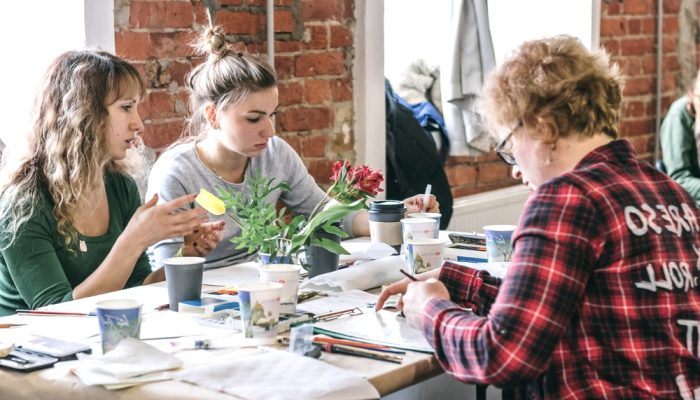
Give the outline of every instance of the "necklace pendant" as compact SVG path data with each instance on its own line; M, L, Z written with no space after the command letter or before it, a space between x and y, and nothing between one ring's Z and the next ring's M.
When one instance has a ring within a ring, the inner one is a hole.
M87 252L87 246L85 241L84 240L80 240L79 243L79 247L80 251L84 253Z

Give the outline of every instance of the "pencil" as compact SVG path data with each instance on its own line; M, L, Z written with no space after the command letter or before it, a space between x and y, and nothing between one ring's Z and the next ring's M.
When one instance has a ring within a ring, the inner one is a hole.
M418 279L414 276L405 271L406 270L400 269L400 272L409 279L413 281L418 281Z
M317 336L313 337L313 344L319 344L323 345L327 344L334 345L343 345L355 347L384 352L387 352L399 354L405 354L405 351L400 350L392 348L388 346L378 344L354 341L352 340L338 339L329 337L321 336Z
M6 323L0 323L0 329L16 327L17 326L23 326L26 324L22 324Z
M377 351L352 347L343 345L334 344L332 345L325 345L324 350L334 353L354 356L367 358L395 363L401 363L404 358L400 355L388 354Z

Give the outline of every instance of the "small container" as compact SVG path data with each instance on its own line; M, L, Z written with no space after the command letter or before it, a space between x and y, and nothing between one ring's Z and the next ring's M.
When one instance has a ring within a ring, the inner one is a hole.
M394 247L398 252L403 242L403 238L401 221L405 216L406 209L403 201L393 200L381 200L370 202L369 214L370 236L372 242L382 242Z

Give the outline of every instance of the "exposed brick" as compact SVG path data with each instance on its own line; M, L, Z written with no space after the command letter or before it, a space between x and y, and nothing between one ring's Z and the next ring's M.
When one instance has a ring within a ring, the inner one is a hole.
M151 49L150 56L158 58L167 58L186 57L192 54L192 49L186 44L191 42L196 36L196 32L186 31L179 31L177 32L155 33L151 33Z
M678 14L680 10L681 4L681 0L663 0L663 11L665 15L672 14Z
M494 163L485 163L478 165L477 170L477 180L479 184L486 183L491 183L500 181L504 180L508 177L510 172L510 168L504 163L492 162Z
M654 122L653 118L647 118L643 119L637 120L632 120L626 119L621 122L621 136L626 137L636 136L649 133L654 131Z
M276 10L274 16L274 29L276 33L280 33L293 32L295 27L295 20L294 16L291 11L283 10Z
M294 76L294 57L275 55L275 68L278 78L281 80L290 78Z
M644 34L651 35L655 34L657 28L655 27L657 26L656 22L656 18L652 16L653 17L642 18L642 33Z
M192 69L194 67L190 62L185 62L173 61L169 67L171 80L177 82L181 87L186 85L185 79L187 75Z
M275 40L275 50L276 54L282 53L295 52L299 52L302 48L302 44L300 41L284 40Z
M303 49L326 49L328 46L328 28L324 25L310 25L305 27L303 45Z
M625 86L623 90L623 96L630 96L651 94L653 87L653 78L628 78L625 83Z
M326 157L326 151L329 141L329 137L323 133L319 135L315 135L302 137L302 150L301 155L304 157Z
M330 84L332 96L332 100L337 102L344 101L349 101L353 99L353 93L352 82L348 79L337 79L331 81Z
M234 12L226 10L218 10L216 17L217 21L227 34L251 34L264 33L265 25L265 14L253 14L249 12Z
M150 35L146 32L136 32L122 31L115 33L115 49L117 54L124 58L132 60L145 59L149 57L151 48Z
M462 165L455 165L453 166L445 167L445 172L447 176L449 182L451 186L455 186L472 185L476 183L477 177L477 171L474 166Z
M290 6L292 5L294 0L275 0L275 6Z
M169 93L161 90L162 91L150 91L145 97L144 101L140 104L139 109L141 115L144 120L153 120L170 118L178 115L175 112L175 97Z
M344 26L331 26L330 29L331 40L330 41L330 48L349 47L353 45L353 35L352 30Z
M602 5L601 9L602 15L618 15L622 12L621 4L615 1L611 2L604 1L601 5Z
M241 5L243 4L243 0L217 0L218 4L221 5Z
M619 54L620 52L620 43L618 39L602 38L601 36L601 47L605 49L611 56L615 56Z
M643 32L642 31L642 19L638 18L632 18L634 19L629 19L627 22L627 33L631 35L638 35Z
M319 160L313 160L308 163L308 169L309 173L313 176L317 183L321 184L325 184L330 182L330 176L332 173L332 165L334 161L325 159Z
M624 55L640 55L649 54L654 52L654 38L634 38L632 39L621 39L621 53L624 57Z
M315 0L301 0L301 16L303 20L339 20L343 17L342 0L325 0L321 1Z
M622 18L609 18L601 20L600 32L601 36L613 36L622 35L625 31L624 22Z
M283 136L281 136L283 140L284 140L294 149L297 154L301 154L301 137L300 137L296 135L293 136L287 135Z
M669 16L664 16L663 21L663 32L666 34L674 33L678 33L679 31L679 19L677 15L673 15Z
M623 7L623 12L626 14L649 14L654 9L654 5L655 1L651 0L636 0L632 1L625 1Z
M295 108L281 111L278 115L278 118L281 128L287 131L301 131L306 130L330 128L333 121L332 110L328 108Z
M633 117L643 117L646 111L645 107L644 102L640 101L628 100L623 103L623 109L622 107L623 112L626 116Z
M150 2L138 1L132 1L131 5L129 22L131 27L136 28L183 28L192 26L193 18L193 8L191 2L171 1Z
M303 101L303 86L298 82L292 82L288 83L281 83L278 85L279 97L279 106L285 106L301 104Z
M312 54L301 54L295 58L295 72L296 76L336 75L343 73L345 70L345 66L342 53L338 52L326 52L328 53Z
M305 84L305 99L307 103L314 104L322 103L331 99L331 91L329 81L325 80L308 80Z
M342 17L344 20L354 18L354 10L355 0L343 0L343 12Z
M172 121L146 124L144 129L143 138L145 145L158 151L162 150L180 137L184 126L184 121L181 119L176 121Z

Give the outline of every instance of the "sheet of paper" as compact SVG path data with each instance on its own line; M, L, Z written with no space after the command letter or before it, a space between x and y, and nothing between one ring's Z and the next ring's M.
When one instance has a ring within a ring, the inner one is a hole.
M391 256L359 264L356 264L350 267L314 277L301 285L302 289L308 290L331 291L329 292L347 291L355 289L366 290L379 287L385 284L401 280L404 276L398 271L402 268L406 268L406 263L402 256Z
M255 262L249 262L224 268L208 269L204 270L203 281L203 285L222 286L234 286L238 284L253 282L257 282L260 280L258 272L258 264Z
M369 306L376 303L378 296L359 290L350 290L350 291L338 293L331 293L327 296L320 297L313 300L296 305L299 312L306 312L314 314L320 314L342 310L351 309L357 307L363 310L373 308Z
M381 344L397 348L428 353L433 353L433 350L424 337L422 332L408 325L405 319L396 312L382 310L378 312L368 311L359 315L345 317L330 321L318 322L314 324L314 332L341 338L347 338L370 343Z

